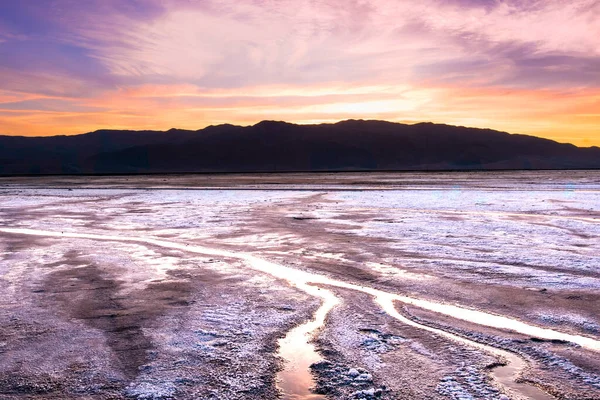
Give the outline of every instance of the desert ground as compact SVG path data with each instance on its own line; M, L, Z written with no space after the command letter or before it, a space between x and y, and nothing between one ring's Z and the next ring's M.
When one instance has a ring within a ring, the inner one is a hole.
M0 399L497 399L600 399L600 171L549 171L541 172L380 173L108 176L100 177L0 177Z

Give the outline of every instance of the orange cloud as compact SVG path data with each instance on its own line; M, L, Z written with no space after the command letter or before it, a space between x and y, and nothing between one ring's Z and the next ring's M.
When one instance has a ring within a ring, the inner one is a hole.
M417 122L428 121L502 130L514 133L531 134L580 145L600 145L600 133L598 129L600 118L600 90L546 90L487 88L427 87L398 87L367 83L350 87L338 85L324 86L253 87L242 91L230 89L221 90L213 89L205 91L196 87L175 85L145 86L107 93L100 97L83 101L80 105L103 111L87 111L81 112L30 110L0 110L0 130L11 134L34 135L77 134L101 128L130 129L168 129L172 127L198 129L211 124L223 123L252 124L264 119L278 119L299 123L331 122L349 118L380 119L405 122Z

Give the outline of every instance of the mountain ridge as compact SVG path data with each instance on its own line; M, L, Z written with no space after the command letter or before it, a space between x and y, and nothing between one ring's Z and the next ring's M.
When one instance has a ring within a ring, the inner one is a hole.
M411 125L379 120L350 119L334 123L302 125L268 119L249 126L227 124L211 125L199 130L189 130L173 128L166 131L148 130L116 130L102 129L78 135L65 135L41 137L0 136L0 174L9 175L144 173L241 172L381 171L534 169L600 169L600 150L597 146L582 147L538 137L492 130L426 122Z

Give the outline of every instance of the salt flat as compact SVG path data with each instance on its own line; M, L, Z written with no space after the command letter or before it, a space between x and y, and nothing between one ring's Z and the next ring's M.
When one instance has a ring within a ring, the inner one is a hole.
M600 399L600 364L596 344L600 339L600 171L549 171L545 172L193 175L86 177L0 178L0 395L6 399L40 398L238 399L291 398L489 399L512 398ZM325 312L324 321L309 337L280 342L294 328L310 322L318 311ZM394 295L390 309L377 302L377 293ZM488 316L505 317L507 324L487 324ZM325 292L338 300L325 311ZM547 337L520 325L550 331ZM315 351L305 364L299 354ZM302 367L288 374L295 361Z

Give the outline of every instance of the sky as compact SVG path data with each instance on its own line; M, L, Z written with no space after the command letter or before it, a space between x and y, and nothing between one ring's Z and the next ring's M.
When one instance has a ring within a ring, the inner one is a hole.
M98 129L198 129L220 123L250 125L265 119L303 123L335 122L346 119L380 119L408 123L427 121L493 129L539 136L583 146L600 145L600 0L118 0L0 0L0 134L38 136L84 133Z

